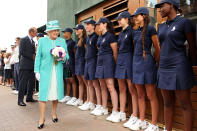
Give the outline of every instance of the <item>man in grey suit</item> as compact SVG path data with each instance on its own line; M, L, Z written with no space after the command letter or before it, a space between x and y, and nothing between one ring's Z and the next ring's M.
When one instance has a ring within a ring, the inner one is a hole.
M35 81L34 68L35 50L35 44L33 40L33 39L37 34L37 29L34 27L33 27L29 29L29 34L25 37L20 40L19 51L19 86L18 101L18 105L21 106L26 106L26 105L23 100L26 91L27 89L27 93L26 102L37 102L37 100L34 100L33 97L33 90L35 87Z

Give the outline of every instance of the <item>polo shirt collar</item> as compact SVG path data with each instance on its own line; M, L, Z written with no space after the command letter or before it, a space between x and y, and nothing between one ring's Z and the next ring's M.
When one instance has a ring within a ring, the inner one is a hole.
M124 32L128 31L131 27L129 25L127 28L122 31Z
M166 23L168 25L172 23L173 22L177 21L177 20L182 16L178 15L173 19L171 20L167 20Z

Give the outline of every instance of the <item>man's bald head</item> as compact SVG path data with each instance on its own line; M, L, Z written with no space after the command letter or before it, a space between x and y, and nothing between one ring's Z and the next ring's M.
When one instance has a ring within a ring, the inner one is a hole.
M33 27L32 26L29 30L29 34L32 38L36 36L37 36L37 28Z

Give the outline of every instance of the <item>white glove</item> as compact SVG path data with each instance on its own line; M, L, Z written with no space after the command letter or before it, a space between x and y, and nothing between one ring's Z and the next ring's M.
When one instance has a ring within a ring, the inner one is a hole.
M36 73L35 76L38 81L40 81L40 73Z

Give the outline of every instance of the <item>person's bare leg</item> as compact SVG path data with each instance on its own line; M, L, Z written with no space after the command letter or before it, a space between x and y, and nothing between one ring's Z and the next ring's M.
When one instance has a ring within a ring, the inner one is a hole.
M120 101L120 110L121 112L125 112L126 100L127 99L126 92L126 87L127 87L125 79L118 79L118 81L120 96L119 95L120 99L119 97Z
M114 79L112 78L107 78L109 79L105 79L107 87L110 93L113 107L113 111L119 112L118 111L118 95L116 91L114 83Z
M101 89L99 83L99 81L97 80L93 80L93 85L95 89L97 102L97 105L101 105L102 104L101 99Z
M66 83L66 96L70 96L71 88L71 84L70 79L65 79Z
M127 79L127 82L130 94L131 94L132 100L132 111L133 109L132 116L133 116L137 117L138 115L138 101L137 90L134 84L132 84L130 79Z
M2 76L0 76L0 84L2 84Z
M86 100L86 102L89 102L90 100L90 94L89 89L90 91L89 86L87 80L84 79L84 76L82 76L83 81L85 85L87 97Z
M7 79L7 85L10 86L10 79Z
M161 90L162 96L163 96L164 104L164 113L165 127L167 131L172 131L172 125L173 121L174 109L175 98L174 91L170 90Z
M86 86L85 84L87 97L86 100L86 102L90 102L90 94L89 90L90 90L88 85Z
M10 85L11 87L14 83L13 84L13 79L11 77L10 81Z
M104 79L99 79L100 84L101 88L102 100L102 104L103 108L105 108L106 110L107 106L108 96L107 87Z
M143 121L145 120L145 111L146 107L145 98L145 90L143 85L140 85L136 84L137 91L138 97L139 108L140 116L140 120Z
M59 100L54 100L56 101L52 101L52 117L53 119L57 118L56 109L57 109L58 101Z
M10 81L10 86L14 85L13 84L13 79L9 79Z
M2 85L5 86L6 82L5 84L5 80L2 80Z
M177 97L179 101L183 112L184 120L184 131L190 131L192 130L193 116L193 111L192 106L190 93L190 89L186 90L176 90L175 92Z
M9 84L9 80L7 78L6 80L6 86L10 85Z
M7 79L7 85L10 86L10 79Z
M93 84L93 80L88 80L87 83L88 83L89 91L89 97L90 95L89 99L90 97L89 102L94 103L95 92L94 89Z
M83 101L83 97L84 89L84 83L82 77L83 76L77 76L79 83L79 99Z
M147 84L145 85L148 98L150 101L151 106L152 118L152 124L155 125L157 124L158 120L159 108L158 99L155 86L154 84Z
M40 116L39 125L43 124L45 119L45 112L46 106L46 102L40 101L39 102L40 112Z
M72 87L73 97L77 98L77 87L75 79L75 78L74 74L70 80L72 84Z

